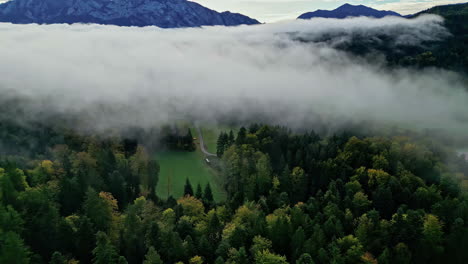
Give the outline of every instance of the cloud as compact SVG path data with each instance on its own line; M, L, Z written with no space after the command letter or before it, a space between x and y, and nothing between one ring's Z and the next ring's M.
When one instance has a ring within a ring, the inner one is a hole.
M435 40L447 34L438 16L426 16L413 20L394 18L377 19L357 18L343 20L317 19L254 26L177 29L140 28L92 25L24 25L0 24L2 39L0 43L0 105L5 107L7 99L20 98L28 104L15 104L11 107L26 112L30 119L41 120L52 114L63 114L77 118L77 126L87 129L123 129L133 126L146 128L177 120L221 122L234 117L240 120L251 121L263 118L275 123L312 128L319 123L338 127L350 122L362 122L371 121L413 128L440 129L451 134L464 133L468 129L466 105L468 101L466 88L456 74L436 69L421 71L399 69L389 70L377 62L373 63L352 57L334 48L337 43L348 41L353 37L370 38L378 33L395 45L419 45L424 41ZM302 42L294 39L320 40L324 34L334 36L326 42Z

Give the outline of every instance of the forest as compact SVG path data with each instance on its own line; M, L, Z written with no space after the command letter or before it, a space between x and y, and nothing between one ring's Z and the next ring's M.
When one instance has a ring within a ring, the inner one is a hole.
M414 19L419 16L426 15L436 15L441 16L444 20L443 25L447 28L448 35L437 40L425 41L421 46L394 45L384 34L375 36L375 38L370 38L358 35L352 37L351 41L340 43L336 48L343 50L357 56L372 60L375 59L376 54L384 54L387 66L394 68L405 67L420 69L434 67L450 70L466 75L468 72L468 56L466 48L466 43L468 43L468 3L451 5L437 6L408 17L410 19ZM326 35L324 39L320 39L320 41L328 41Z
M181 263L190 264L213 263L303 264L320 263L468 263L468 198L467 194L468 164L464 156L435 141L409 135L381 136L342 132L330 135L320 135L312 131L292 131L285 127L254 124L236 129L237 134L226 130L219 135L217 151L227 197L225 201L214 201L210 184L194 187L187 179L183 197L158 198L156 191L160 167L150 148L140 139L121 136L79 133L56 126L25 126L12 122L1 122L0 130L0 263L91 263L96 264L119 263L143 264ZM189 135L178 133L167 142L178 142L183 151L192 151Z

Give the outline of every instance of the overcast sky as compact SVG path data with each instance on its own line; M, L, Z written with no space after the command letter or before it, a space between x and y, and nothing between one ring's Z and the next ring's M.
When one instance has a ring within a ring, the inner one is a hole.
M343 0L255 0L192 0L210 8L220 11L224 11L228 10L234 12L239 12L257 19L262 22L271 22L289 19L293 19L299 16L300 14L318 9L333 9L345 3L366 5L381 10L390 10L398 12L404 15L415 13L433 6L447 4L468 2L468 0Z
M197 2L205 6L218 11L228 11L241 13L254 18L262 22L272 22L297 18L300 14L318 9L334 9L345 3L366 5L381 10L392 10L404 15L411 14L424 10L437 5L441 5L468 2L468 0L191 0L189 1ZM0 0L0 3L9 1L7 0Z

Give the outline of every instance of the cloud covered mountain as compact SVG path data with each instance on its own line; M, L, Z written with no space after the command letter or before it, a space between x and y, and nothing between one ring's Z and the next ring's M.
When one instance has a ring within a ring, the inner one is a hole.
M327 10L319 10L312 12L305 13L299 16L298 19L307 19L319 17L324 18L338 18L340 19L348 17L354 17L363 16L368 17L381 18L387 16L402 16L396 12L390 11L382 11L378 10L362 5L355 5L345 4L331 11Z
M219 25L230 26L245 24L259 24L257 20L248 17L237 13L225 12L220 13L202 6L196 3L185 0L13 0L0 5L0 22L8 22L24 24L29 23L49 24L56 23L88 23L109 24L123 26L148 26L152 25L164 28L191 27Z

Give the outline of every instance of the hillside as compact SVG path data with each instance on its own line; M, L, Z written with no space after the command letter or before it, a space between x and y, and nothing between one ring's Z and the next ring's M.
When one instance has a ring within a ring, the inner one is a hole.
M299 16L298 19L307 19L320 17L323 18L338 18L340 19L348 17L355 17L362 16L380 18L387 16L402 16L396 12L390 11L382 11L378 10L362 5L355 5L345 4L331 11L327 10L319 10L312 12L305 13Z
M425 14L433 14L441 16L445 19L444 24L453 36L444 41L444 42L432 45L428 49L430 53L426 53L426 57L425 61L429 61L432 66L442 67L458 71L462 71L468 74L468 51L467 47L468 43L468 3L460 4L437 6L414 15L411 17L416 17ZM412 64L414 63L419 64L418 59L423 54L419 54L414 57L405 58L402 62Z
M14 0L0 5L0 22L49 24L58 23L86 23L109 24L123 26L156 26L164 28L192 27L217 25L232 26L244 24L258 24L258 21L237 13L225 12L220 13L202 6L196 3L184 0L68 0L64 1L50 0Z
M351 41L341 43L335 47L358 56L368 57L367 55L377 52L385 55L389 66L394 67L413 67L417 68L434 67L442 68L466 74L468 71L468 51L467 47L468 39L468 3L460 4L439 6L405 17L411 19L421 15L430 14L438 15L444 17L444 24L450 33L450 36L440 41L426 41L419 46L394 45L388 41L384 35L376 35L371 39L363 37L359 35L352 37ZM327 39L312 40L313 42L326 42ZM298 39L301 41L310 41L310 40Z

